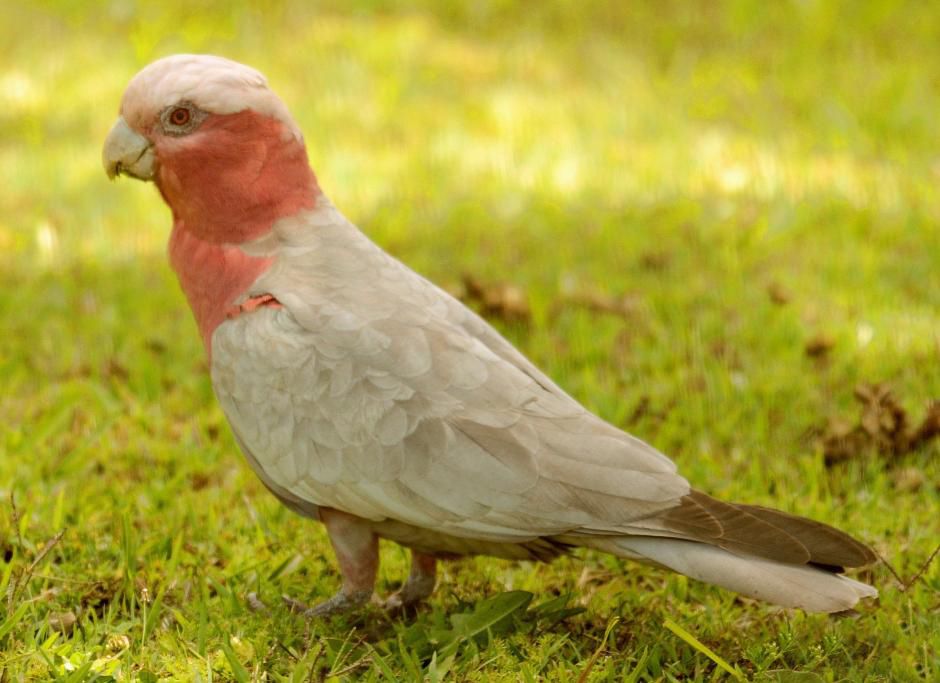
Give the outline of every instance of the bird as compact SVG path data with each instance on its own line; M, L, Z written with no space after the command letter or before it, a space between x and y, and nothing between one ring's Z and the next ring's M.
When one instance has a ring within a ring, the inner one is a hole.
M105 173L153 182L173 215L167 255L190 306L207 355L213 389L242 453L263 484L290 510L324 524L342 577L338 593L303 612L311 619L358 610L373 598L381 537L409 549L412 563L406 580L385 604L396 609L414 608L434 593L438 561L473 555L546 562L582 547L665 568L768 603L821 613L846 612L878 590L843 573L875 562L872 548L832 526L767 507L720 501L692 487L666 455L585 409L475 312L380 248L341 213L324 194L310 165L301 129L260 71L218 55L176 54L149 63L129 81L102 151Z

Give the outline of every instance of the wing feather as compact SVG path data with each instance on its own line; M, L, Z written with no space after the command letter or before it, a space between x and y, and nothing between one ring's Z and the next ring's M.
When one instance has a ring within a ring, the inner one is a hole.
M269 484L308 504L334 507L370 519L389 519L475 538L515 540L578 530L610 534L677 504L690 488L665 456L586 411L538 370L491 327L457 301L380 250L329 206L319 209L334 214L279 223L275 262L250 291L273 294L285 307L260 309L219 325L212 338L212 379L221 404L251 460Z

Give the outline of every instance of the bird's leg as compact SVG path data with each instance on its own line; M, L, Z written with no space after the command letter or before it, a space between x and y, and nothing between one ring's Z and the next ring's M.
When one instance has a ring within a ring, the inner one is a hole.
M404 611L412 609L425 599L431 595L435 587L436 579L436 557L412 550L412 562L408 578L400 590L389 596L385 604L386 608L392 611Z
M368 602L372 595L379 561L377 537L367 522L350 514L329 508L319 508L319 518L325 525L338 562L343 580L342 587L336 595L317 605L304 609L303 614L307 618L327 616L354 610ZM288 601L292 607L297 606L296 601Z

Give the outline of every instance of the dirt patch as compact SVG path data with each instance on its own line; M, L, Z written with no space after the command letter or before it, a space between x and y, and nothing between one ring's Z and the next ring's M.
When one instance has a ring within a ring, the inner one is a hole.
M804 351L807 357L821 360L827 358L835 346L835 339L824 333L819 333L808 340L804 347Z
M557 315L563 309L567 307L580 307L596 313L607 314L628 318L632 316L642 308L642 299L636 294L626 294L619 296L615 296L599 292L587 291L574 293L557 302L552 311L553 315Z
M861 413L857 422L853 424L843 419L833 419L822 433L822 445L826 464L831 465L853 458L868 452L874 452L887 459L893 461L924 446L931 440L940 435L940 401L933 401L919 426L912 429L910 416L885 384L861 384L854 390L854 396L861 406Z
M515 285L507 282L485 283L474 276L466 273L462 278L463 290L461 300L466 303L476 305L484 316L501 319L507 322L518 322L527 323L531 317L531 313L527 298L522 289Z
M778 282L774 281L769 284L766 289L767 294L771 302L778 306L786 306L792 299L792 294L782 285Z
M100 618L104 617L110 604L121 594L121 581L116 578L104 578L91 583L79 597L79 602L82 612L90 611L95 613Z

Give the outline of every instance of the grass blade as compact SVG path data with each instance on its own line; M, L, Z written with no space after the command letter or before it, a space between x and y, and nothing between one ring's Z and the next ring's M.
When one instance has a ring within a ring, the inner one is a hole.
M19 622L22 619L29 607L29 604L24 602L19 605L15 612L0 622L0 641L1 643L6 636Z
M250 679L249 673L239 661L235 653L227 639L221 641L221 648L230 666L234 677L238 683L249 683Z
M687 631L671 619L667 618L664 621L664 626L692 647L710 659L718 666L725 671L738 680L745 680L744 675L739 671L731 666L722 658Z
M619 617L613 617L608 623L604 635L584 669L578 677L578 683L586 683L590 674L607 642L610 635L613 629L620 621Z

